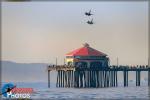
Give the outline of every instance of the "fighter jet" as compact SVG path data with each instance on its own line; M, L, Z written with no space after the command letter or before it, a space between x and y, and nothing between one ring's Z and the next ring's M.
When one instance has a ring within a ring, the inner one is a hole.
M93 18L91 21L87 21L87 24L91 24L89 25L95 24L93 22Z
M94 14L91 14L91 9L89 12L85 12L86 17L87 16L90 16Z

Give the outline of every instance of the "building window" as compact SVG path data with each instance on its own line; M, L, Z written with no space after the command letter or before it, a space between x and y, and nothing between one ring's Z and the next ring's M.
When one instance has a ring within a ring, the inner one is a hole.
M73 58L73 56L66 56L66 58Z
M90 65L91 68L98 67L103 67L103 66L102 62L91 62Z
M87 62L76 62L75 65L77 67L87 67Z
M75 58L81 58L81 56L75 56Z

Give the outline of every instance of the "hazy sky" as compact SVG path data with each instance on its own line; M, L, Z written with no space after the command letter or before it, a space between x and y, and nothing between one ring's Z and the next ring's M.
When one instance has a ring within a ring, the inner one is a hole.
M67 53L82 46L82 44L86 42L90 44L90 46L107 54L110 58L112 64L116 64L116 58L119 57L119 64L130 65L147 64L148 54L148 2L23 2L21 3L17 2L13 3L9 2L3 2L2 5L2 60L8 60L18 62L23 62L27 63L34 62L39 62L55 63L55 58L58 57L58 63L62 64L66 53ZM84 12L92 9L93 16L89 18L84 15ZM91 25L86 24L86 21L92 19L93 17L95 24Z

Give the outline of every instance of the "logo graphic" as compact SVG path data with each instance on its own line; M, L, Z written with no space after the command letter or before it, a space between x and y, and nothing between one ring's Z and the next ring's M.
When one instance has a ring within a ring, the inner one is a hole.
M16 87L16 85L15 87L12 83L8 83L6 84L2 87L2 91L1 92L5 98L6 97L9 97L7 96L8 94L9 93L10 93L12 89Z
M14 84L10 83L6 83L8 84L5 84L2 88L1 94L6 98L30 98L30 94L34 91L33 90L32 88L17 88Z

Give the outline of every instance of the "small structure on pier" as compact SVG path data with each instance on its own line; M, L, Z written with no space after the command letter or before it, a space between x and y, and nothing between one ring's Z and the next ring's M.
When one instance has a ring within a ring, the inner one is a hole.
M67 65L72 65L78 67L90 67L94 68L95 67L99 67L103 68L104 67L108 67L109 65L109 57L108 59L107 54L101 52L91 47L90 46L89 44L85 43L83 47L80 48L66 54L66 59Z

